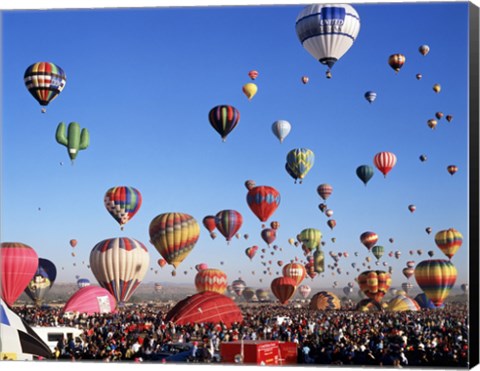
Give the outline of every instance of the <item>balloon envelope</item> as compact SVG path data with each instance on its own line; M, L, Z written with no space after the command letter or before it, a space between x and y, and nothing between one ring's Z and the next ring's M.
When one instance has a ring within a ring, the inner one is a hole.
M187 297L176 304L167 314L165 320L167 322L172 322L177 325L182 325L198 323L224 323L228 328L234 323L239 323L243 321L243 316L240 310L233 300L226 296L215 292L206 291Z
M39 259L37 254L33 248L25 244L17 242L3 242L0 246L0 256L1 298L11 307L25 289L34 276L39 264Z
M211 125L221 136L223 141L225 141L230 132L238 125L240 118L240 112L234 107L230 105L219 105L211 109L209 113L209 121Z
M139 191L133 187L125 186L111 187L106 193L104 197L104 204L107 210L110 214L120 225L122 227L137 213L141 206L142 202L142 197Z
M296 21L296 30L297 36L302 45L316 60L330 68L350 49L359 33L360 27L360 18L357 12L352 6L345 4L331 4L327 5L315 4L305 7L298 15Z
M295 279L288 277L279 277L274 279L271 283L271 289L276 298L280 301L281 304L286 304L289 300L295 294L297 284Z
M437 259L439 260L426 260L419 263L415 269L415 278L419 287L423 290L427 297L438 307L443 304L444 300L448 297L451 289L454 285L457 277L457 271L454 265L450 261Z
M63 308L63 313L70 312L84 313L88 315L94 315L100 313L116 313L116 299L107 289L96 286L89 286L81 288L70 297Z
M172 212L170 213L164 213L157 216L151 221L149 228L150 241L165 260L176 268L188 255L193 249L199 238L200 228L196 220L191 216L184 213Z
M66 75L62 68L55 64L50 62L38 62L29 66L24 73L24 82L31 95L38 101L41 106L46 106L60 94L66 85Z
M222 294L226 291L227 285L227 275L222 270L216 269L208 268L210 269L205 269L198 272L195 277L195 285L198 292L202 292L209 291L218 293Z
M128 301L131 296L140 284L148 270L150 258L147 248L140 242L134 239L123 237L103 240L95 245L90 254L90 263L91 269L100 286L108 290L115 298L120 303Z
M276 189L270 186L256 186L249 190L246 197L247 203L252 212L258 217L260 221L265 222L271 217L278 207L280 203L281 199L280 194Z
M320 291L313 296L310 301L309 309L314 310L331 310L340 309L341 305L340 300L334 293L325 291Z
M39 258L38 261L38 267L32 279L27 286L24 292L34 301L36 305L40 305L45 296L52 286L55 281L57 274L57 270L53 262L47 259Z

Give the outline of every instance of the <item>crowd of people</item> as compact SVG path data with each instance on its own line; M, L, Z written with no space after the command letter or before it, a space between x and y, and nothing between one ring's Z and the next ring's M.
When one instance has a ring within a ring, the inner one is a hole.
M144 361L159 359L154 356L161 353L166 345L176 343L192 344L191 361L209 362L218 361L221 343L238 340L277 340L297 343L298 364L389 366L400 367L468 367L468 310L465 304L447 304L444 309L399 312L381 311L360 312L350 308L332 311L314 311L301 307L258 303L254 305L240 305L244 318L242 322L227 326L223 324L204 323L177 325L164 319L171 307L164 305L137 305L121 308L116 314L105 314L64 316L60 309L51 308L43 309L25 306L14 308L31 326L73 326L83 330L80 341L73 339L58 343L52 357L61 360Z

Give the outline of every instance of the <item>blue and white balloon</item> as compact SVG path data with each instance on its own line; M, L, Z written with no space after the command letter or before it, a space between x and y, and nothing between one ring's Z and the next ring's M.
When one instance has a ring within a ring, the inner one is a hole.
M272 130L275 136L279 139L282 144L283 140L287 137L291 130L291 125L288 121L284 120L278 120L274 122L272 126Z

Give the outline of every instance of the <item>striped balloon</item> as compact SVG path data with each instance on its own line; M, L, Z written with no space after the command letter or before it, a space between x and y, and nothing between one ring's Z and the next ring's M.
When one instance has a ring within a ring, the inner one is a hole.
M368 231L361 234L360 239L361 243L369 250L376 244L378 240L378 235L374 232Z
M282 270L283 276L286 277L293 278L295 281L297 287L303 281L306 276L306 271L305 266L299 263L290 263L286 265L285 265Z
M303 148L298 148L290 151L287 155L287 165L289 169L296 178L300 179L304 179L304 178L313 166L315 157L313 152L309 149Z
M415 278L418 285L432 302L438 307L442 304L449 294L451 289L454 285L457 277L457 270L451 262L447 260L425 260L418 264L415 269Z
M275 136L279 139L280 143L283 143L284 139L287 137L291 130L291 125L288 121L284 120L278 120L273 123L272 127L272 131Z
M96 244L91 251L90 256L90 265L92 272L100 285L111 293L119 303L123 303L129 300L131 296L140 284L148 270L150 258L147 248L141 242L134 239L121 237L123 238L113 238L104 240Z
M322 199L325 200L330 197L333 192L333 188L331 185L327 184L320 184L317 188L317 192Z
M378 302L380 302L387 292L391 285L391 278L390 274L384 271L364 271L358 276L357 281L362 292L369 298Z
M325 291L320 291L313 296L310 301L309 309L314 310L331 310L340 309L341 305L340 300L334 293Z
M388 302L388 305L387 310L396 312L399 311L417 311L421 309L418 303L413 299L406 296L401 295L397 295Z
M133 187L123 186L109 188L104 197L104 204L107 210L111 215L120 225L122 230L124 225L137 213L141 206L142 202L142 197L139 191Z
M10 307L18 299L34 276L39 264L39 259L37 254L33 248L25 244L17 242L3 242L0 246L0 277L1 297Z
M209 119L210 123L215 130L221 135L223 141L225 142L228 135L237 125L240 119L240 112L234 107L230 105L220 105L211 109L209 113Z
M195 277L195 286L198 292L203 292L207 291L216 292L222 294L226 291L227 287L227 276L222 270L216 269L208 268L210 269L205 269L198 272Z
M366 99L369 103L371 103L376 100L377 94L375 92L371 91L367 91L364 95Z
M421 308L432 309L440 309L444 308L444 304L443 304L438 307L436 307L434 303L427 297L425 293L420 293L422 294L418 294L415 298L415 301L418 303Z
M25 72L24 77L24 82L31 95L39 102L41 106L46 106L57 97L64 88L66 84L66 75L62 68L50 62L39 62L29 66Z
M413 288L413 284L412 284L409 282L404 282L404 284L403 282L401 286L403 290L404 291L405 291L408 296L409 291Z
M435 242L439 249L450 259L453 257L461 246L463 241L463 237L461 233L453 228L449 228L451 229L439 231L435 236Z
M299 291L302 297L305 299L309 296L312 290L310 286L306 285L302 285L300 286L299 287Z
M191 252L199 238L200 228L196 220L188 214L175 212L171 212L158 215L151 222L149 228L150 241L165 260L176 268L188 255Z
M249 70L248 76L253 80L255 80L258 76L259 74L257 70L251 70L250 72Z
M396 164L397 160L396 155L390 152L379 152L381 153L377 153L374 157L374 164L384 176L385 177L392 169Z
M216 227L225 238L229 242L234 235L238 232L241 227L243 223L243 219L242 215L238 212L234 210L222 210L216 214L215 219Z
M266 228L261 231L261 236L264 241L269 245L273 243L275 241L276 237L276 229Z

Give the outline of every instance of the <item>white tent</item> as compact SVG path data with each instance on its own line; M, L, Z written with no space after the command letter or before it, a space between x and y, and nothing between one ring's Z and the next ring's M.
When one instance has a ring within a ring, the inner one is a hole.
M23 319L13 312L4 301L0 298L0 360L31 360L40 357L49 358L51 355L50 349L38 336Z

